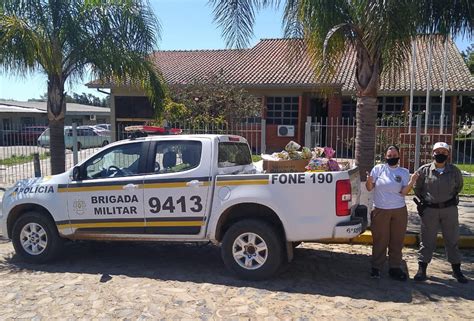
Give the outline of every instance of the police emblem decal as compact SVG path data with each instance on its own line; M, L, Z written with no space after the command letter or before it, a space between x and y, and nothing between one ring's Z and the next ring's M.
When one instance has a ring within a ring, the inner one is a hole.
M75 200L73 204L73 209L76 214L80 215L84 214L86 206L86 205L85 201L81 200Z

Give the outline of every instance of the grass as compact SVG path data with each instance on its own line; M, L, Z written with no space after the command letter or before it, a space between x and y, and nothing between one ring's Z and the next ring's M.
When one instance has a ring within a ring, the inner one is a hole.
M460 194L469 195L474 195L474 176L470 176L472 177L464 177L464 184L463 189ZM456 164L457 167L462 170L472 173L474 173L474 164Z
M253 162L257 162L261 160L263 158L259 155L252 155L252 160Z
M31 154L29 155L22 155L16 156L18 155L12 155L11 157L1 160L0 161L0 165L12 166L27 163L33 161L34 156ZM46 159L46 158L50 157L50 153L48 152L46 153L40 154L40 160Z
M456 164L457 167L462 170L472 173L474 173L474 164Z

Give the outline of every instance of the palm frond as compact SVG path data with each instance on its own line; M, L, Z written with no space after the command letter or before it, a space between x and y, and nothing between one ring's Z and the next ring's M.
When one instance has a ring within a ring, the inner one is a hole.
M418 31L422 33L432 34L439 33L444 35L451 34L453 37L458 35L472 37L474 34L474 3L470 0L420 0L413 3L418 13L416 21L418 26Z
M28 25L27 21L15 16L12 16L5 14L0 15L0 46L2 49L0 52L0 67L6 72L20 75L24 75L35 70L38 67L39 61L38 57L40 53L40 49L42 42L40 35Z
M209 0L210 5L213 7L214 20L222 30L222 35L224 38L228 47L242 48L247 46L253 35L253 29L255 22L255 14L260 9L272 6L276 7L280 4L280 0Z

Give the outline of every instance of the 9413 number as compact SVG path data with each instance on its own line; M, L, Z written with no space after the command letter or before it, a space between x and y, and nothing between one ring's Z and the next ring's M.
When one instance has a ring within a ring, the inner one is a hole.
M201 212L203 208L201 196L191 196L189 199L190 204L187 204L187 201L184 195L180 197L175 201L174 201L172 196L170 196L162 203L159 198L153 197L149 199L148 204L150 208L150 212L154 214L160 213L162 211L167 211L170 213L174 213L178 209L182 213L186 213L189 205L189 211L196 213Z

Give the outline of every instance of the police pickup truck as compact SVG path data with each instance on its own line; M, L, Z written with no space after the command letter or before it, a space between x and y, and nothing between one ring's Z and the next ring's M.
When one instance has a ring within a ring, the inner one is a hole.
M348 171L266 174L256 173L247 141L243 137L224 135L182 135L145 137L120 141L106 146L88 159L62 174L19 181L15 186L5 192L0 220L3 236L12 240L16 253L25 260L36 263L45 262L57 256L64 240L118 240L184 242L212 242L221 245L222 258L226 266L239 277L247 279L267 279L293 258L293 245L303 241L313 241L330 238L352 238L363 232L367 223L367 208L359 204L360 178L357 168Z

